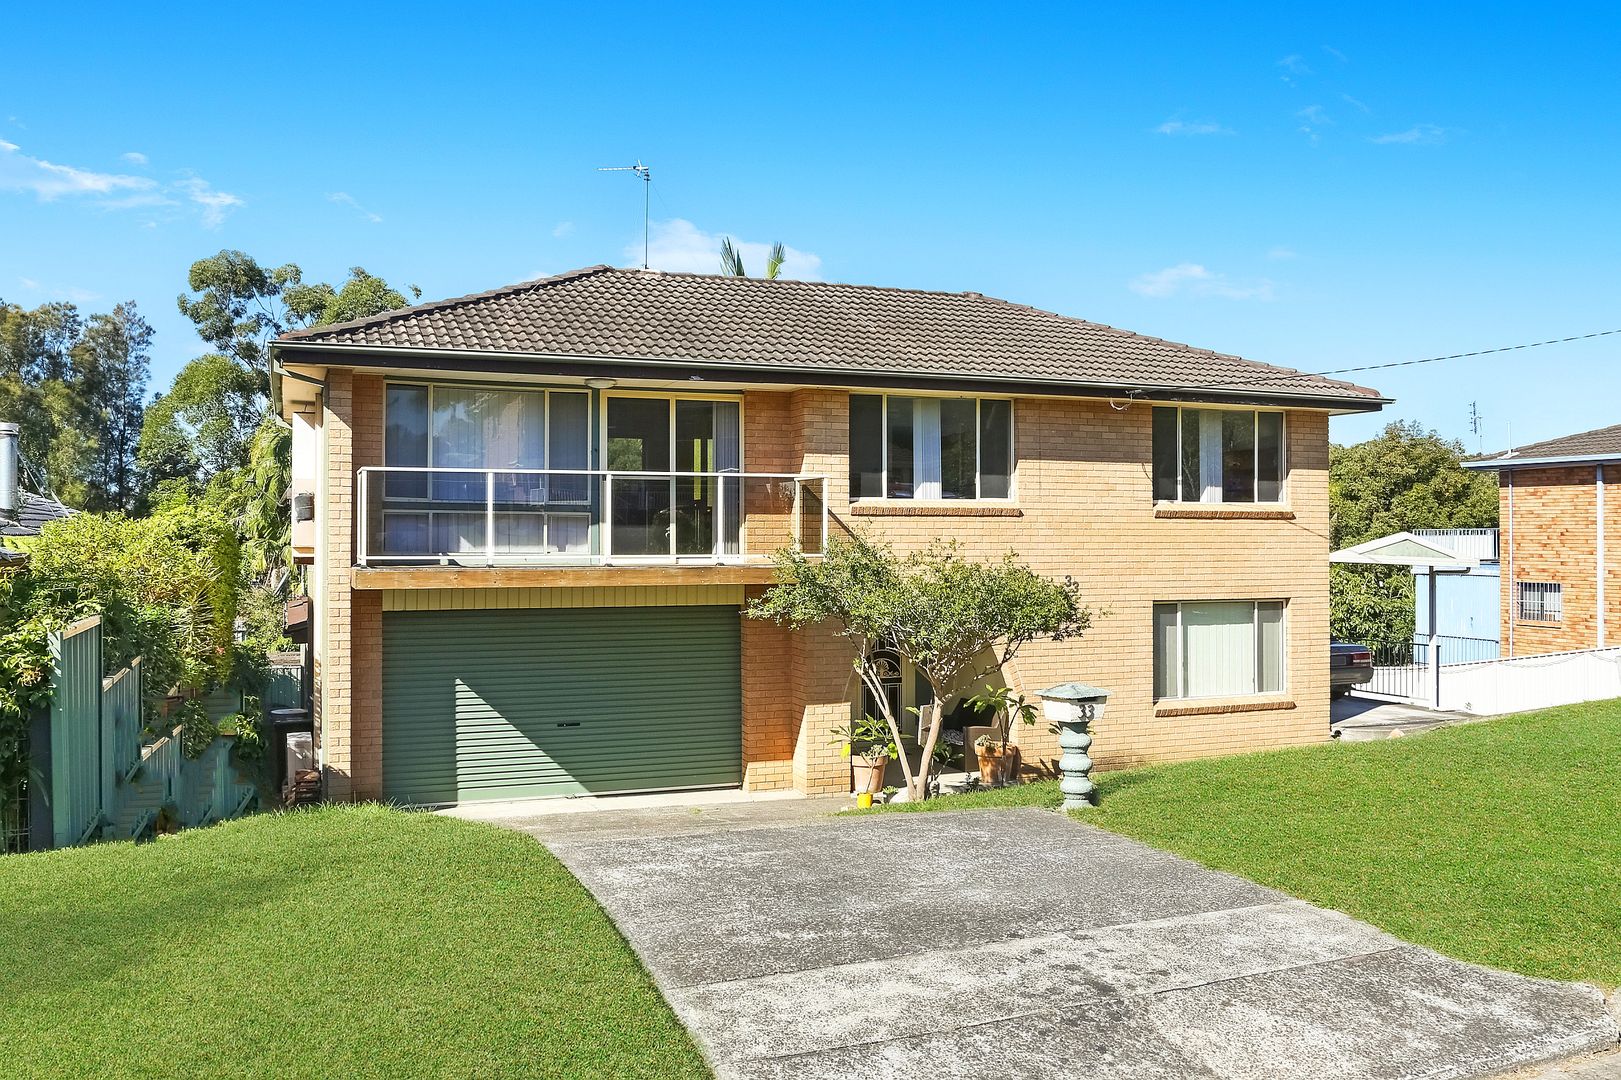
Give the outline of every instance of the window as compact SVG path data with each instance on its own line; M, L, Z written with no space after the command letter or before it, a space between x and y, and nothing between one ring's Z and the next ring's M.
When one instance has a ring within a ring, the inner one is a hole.
M1234 696L1281 692L1285 687L1284 601L1221 601L1154 604L1154 691L1156 699Z
M580 510L590 499L590 395L584 391L491 389L472 386L389 384L385 396L384 465L425 471L386 472L380 554L415 556L492 550L504 554L541 551L582 552L587 544L588 516ZM426 470L497 470L492 478L480 472L429 472ZM579 474L549 475L540 470L582 470ZM492 508L487 505L493 490L493 535L488 535Z
M849 404L851 498L932 499L961 500L1010 498L1013 460L1011 401L1000 399L947 398L851 394Z
M1276 411L1157 407L1153 408L1153 496L1156 501L1212 503L1275 503L1282 500L1286 464L1284 456L1284 413Z
M615 476L612 486L612 549L616 555L661 556L735 555L740 551L743 492L740 478L695 475L650 477ZM609 469L618 472L649 472L671 474L735 473L741 471L741 406L737 400L661 397L619 393L606 397L606 449Z
M443 469L584 470L589 468L589 394L577 391L509 391L463 387L390 384L386 393L384 461L387 466ZM529 477L516 472L496 474L497 503L585 502L588 496L587 476ZM487 480L480 475L433 477L433 498L437 501L485 502ZM386 492L391 499L428 498L428 475L400 472L389 476Z
M1517 619L1525 621L1548 622L1562 622L1562 586L1558 583L1530 582L1521 581L1515 583L1517 607Z

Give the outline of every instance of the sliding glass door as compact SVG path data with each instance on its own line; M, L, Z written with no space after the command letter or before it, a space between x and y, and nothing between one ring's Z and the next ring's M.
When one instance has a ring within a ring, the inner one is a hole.
M740 553L741 478L698 475L741 471L740 405L737 401L610 395L606 403L607 469L616 472L659 472L673 475L658 478L615 476L612 482L612 551L615 556L707 557Z

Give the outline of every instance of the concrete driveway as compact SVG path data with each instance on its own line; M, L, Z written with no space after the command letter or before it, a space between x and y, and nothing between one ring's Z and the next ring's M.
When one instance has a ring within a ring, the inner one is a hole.
M597 896L633 945L720 1075L727 1077L1003 1077L1186 1078L1473 1077L1614 1045L1618 1029L1595 988L1518 977L1449 960L1350 919L1042 810L971 811L832 819L782 805L755 826L746 817L674 810L652 815L591 814L527 823Z
M1404 735L1411 735L1453 724L1477 721L1482 718L1467 714L1429 709L1423 706L1392 702L1353 695L1331 699L1331 727L1343 741L1351 742L1387 738L1398 732Z

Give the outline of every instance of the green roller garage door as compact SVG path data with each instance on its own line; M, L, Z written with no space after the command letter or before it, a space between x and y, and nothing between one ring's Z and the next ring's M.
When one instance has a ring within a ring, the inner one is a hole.
M682 607L391 612L384 615L383 700L384 795L395 802L417 804L739 784L741 780L740 617L737 607Z

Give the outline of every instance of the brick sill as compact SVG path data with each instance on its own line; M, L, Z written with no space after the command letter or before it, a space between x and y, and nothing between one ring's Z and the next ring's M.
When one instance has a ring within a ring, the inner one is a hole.
M1184 704L1159 703L1155 707L1155 717L1201 716L1237 713L1293 710L1298 707L1294 700L1282 698L1246 698L1204 699Z
M1291 509L1281 506L1265 507L1217 506L1208 507L1178 504L1156 504L1154 513L1157 519L1210 520L1294 520L1296 515Z
M912 500L862 500L851 504L851 515L861 517L1002 517L1006 518L1023 517L1022 509L1014 505L967 502L916 502Z

